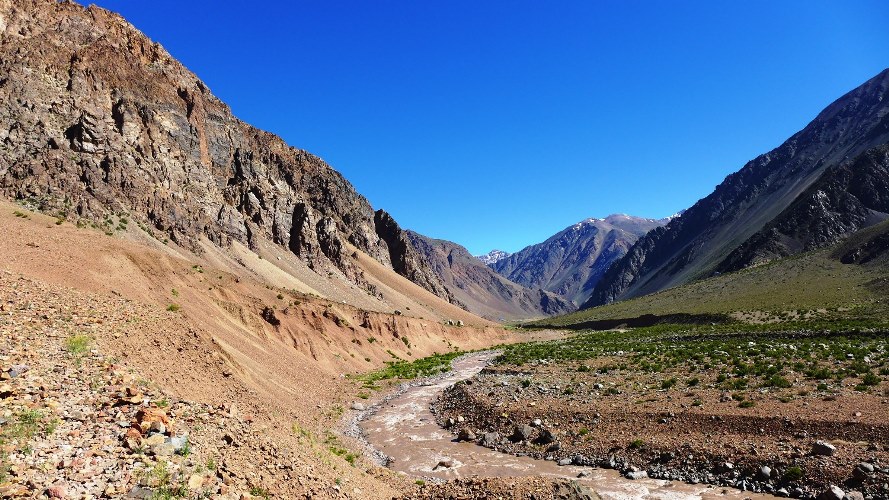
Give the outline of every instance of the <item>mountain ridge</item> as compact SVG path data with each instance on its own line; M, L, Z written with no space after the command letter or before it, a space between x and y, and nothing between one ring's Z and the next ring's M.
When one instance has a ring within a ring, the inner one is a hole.
M555 294L538 288L534 289L512 282L487 266L463 247L450 241L430 238L408 230L407 235L414 248L430 262L432 268L459 302L466 305L468 310L484 318L498 321L505 320L516 320L567 313L577 308L569 301Z
M624 214L612 214L604 218L589 218L567 227L540 243L528 246L490 265L496 271L512 281L528 287L539 288L561 295L578 304L587 299L595 285L611 263L622 256L637 239L652 229L663 224L666 219L657 220L631 216Z
M378 296L347 248L353 246L389 268L395 258L405 276L447 300L452 299L425 262L416 256L393 253L386 240L397 242L404 235L378 233L374 210L344 177L317 156L290 146L277 136L241 121L198 77L117 14L93 6L85 8L70 2L35 1L31 2L4 2L0 68L4 75L0 87L0 142L3 146L3 160L0 164L0 195L27 201L41 210L68 219L84 219L100 224L112 215L122 213L181 246L200 252L202 237L223 248L236 241L256 250L265 240L289 250L319 275L347 280Z
M822 111L805 127L776 148L752 160L737 172L731 174L710 194L696 203L679 218L641 238L625 256L607 271L589 299L581 307L588 307L654 292L712 274L729 255L788 207L830 167L837 165L889 140L889 100L884 100L889 84L889 68L833 102Z

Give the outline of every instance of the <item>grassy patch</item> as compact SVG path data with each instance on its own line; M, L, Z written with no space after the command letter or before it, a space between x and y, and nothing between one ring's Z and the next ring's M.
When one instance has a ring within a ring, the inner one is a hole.
M407 380L434 375L449 371L451 360L465 353L458 351L441 354L437 354L410 362L402 360L386 362L387 367L368 373L354 377L364 383L365 388L377 388L376 383L383 380L396 379Z
M65 348L72 356L81 356L87 353L90 349L92 343L92 339L90 336L83 334L76 334L67 338L65 342Z

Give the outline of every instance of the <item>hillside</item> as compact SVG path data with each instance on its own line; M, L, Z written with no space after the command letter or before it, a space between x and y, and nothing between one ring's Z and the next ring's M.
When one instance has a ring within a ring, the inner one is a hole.
M618 214L614 214L602 219L587 219L562 230L543 242L529 246L513 254L501 258L489 265L500 274L515 282L531 288L541 288L567 298L577 304L583 303L611 264L623 256L636 240L652 229L665 224L667 220L648 219Z
M6 1L0 4L4 27L0 43L0 177L0 194L65 219L97 223L110 232L109 219L120 215L148 229L159 238L198 252L204 240L225 251L236 243L255 251L271 244L295 256L323 279L353 284L385 302L356 261L352 247L389 268L398 261L398 272L446 300L452 298L428 267L408 246L390 247L401 235L377 232L400 227L377 227L374 210L349 182L318 157L285 144L281 139L238 120L195 75L119 16L96 7L84 8L70 2L36 1Z
M567 313L576 309L573 304L558 295L539 289L534 289L514 283L495 272L461 246L448 241L433 239L408 231L408 237L412 245L430 264L433 270L460 304L465 304L468 310L485 318L497 321L527 319Z
M885 99L889 84L889 70L885 70L827 107L808 125L777 148L753 160L737 172L728 176L711 194L697 202L680 217L640 238L627 254L605 273L584 308L639 296L709 276L719 269L730 269L760 260L759 256L790 254L810 248L806 241L819 241L819 245L828 244L864 223L859 220L863 209L880 209L857 203L845 203L838 197L829 202L837 208L831 216L830 230L822 236L797 234L781 236L782 223L779 217L799 199L799 204L808 205L807 190L828 172L836 172L848 160L854 160L868 151L889 142L889 100ZM873 212L873 217L863 218L869 223L877 222L882 216ZM843 189L824 191L824 195L840 196ZM805 217L811 223L818 221L820 216Z

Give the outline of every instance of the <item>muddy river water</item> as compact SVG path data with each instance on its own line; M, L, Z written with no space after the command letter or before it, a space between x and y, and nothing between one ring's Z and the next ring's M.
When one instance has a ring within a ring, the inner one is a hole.
M430 404L442 390L459 381L472 377L488 364L496 354L489 352L472 355L455 360L452 371L427 383L409 388L375 408L358 424L371 447L391 458L390 468L416 478L456 479L474 476L483 477L543 476L574 479L595 491L602 499L754 499L777 498L733 489L650 479L628 480L614 470L576 466L558 466L555 462L505 454L467 442L456 442L451 433L437 425L430 409ZM442 460L450 462L450 467L437 466ZM578 479L582 471L590 475Z

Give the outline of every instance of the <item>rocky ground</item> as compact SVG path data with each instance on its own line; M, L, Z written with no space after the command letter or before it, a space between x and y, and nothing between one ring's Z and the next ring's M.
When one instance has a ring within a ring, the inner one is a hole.
M96 339L126 336L136 318L149 320L152 312L128 300L103 300L4 272L0 276L0 426L0 497L65 498L163 498L194 497L227 499L261 498L283 493L288 483L304 490L308 498L315 495L338 496L345 485L331 481L326 487L315 484L318 479L305 474L305 464L252 423L252 418L228 404L215 406L176 398L136 371L100 351Z
M843 494L829 493L822 498L889 498L889 397L879 389L856 392L853 380L827 394L802 387L746 391L747 405L735 394L711 385L705 373L691 388L662 374L646 375L626 369L599 373L594 362L579 371L576 364L501 365L488 368L476 377L447 390L435 405L436 418L458 436L501 451L571 464L598 466L621 470L628 478L651 477L697 483L708 483L785 496L813 498L835 485ZM614 360L598 360L604 365ZM668 388L651 390L651 386Z

